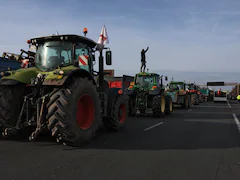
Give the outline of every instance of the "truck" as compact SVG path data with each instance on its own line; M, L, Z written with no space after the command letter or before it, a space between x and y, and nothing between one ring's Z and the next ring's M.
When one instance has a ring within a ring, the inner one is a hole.
M191 100L191 95L189 93L187 88L187 84L185 82L181 81L171 81L168 85L167 83L166 91L166 95L170 96L173 102L173 104L177 105L181 105L184 108L189 108L191 107L191 103L190 98Z
M162 76L158 74L154 73L146 72L140 72L142 73L137 73L134 78L134 81L130 83L130 85L124 92L125 95L128 95L129 109L129 116L134 116L138 113L143 114L148 114L150 110L152 114L156 117L162 117L166 114L171 114L173 110L173 106L171 96L169 96L164 93L165 91L165 87L163 84L163 74ZM165 80L167 80L167 77L165 77Z
M227 102L227 92L225 91L220 91L220 95L218 91L216 91L215 90L213 99L214 103L219 102Z
M80 146L91 141L96 136L99 129L104 128L110 131L120 131L123 127L127 118L128 104L125 100L124 94L119 94L117 88L108 88L107 83L104 79L104 59L103 54L105 50L106 65L112 65L112 53L110 48L99 49L97 43L91 39L80 35L70 34L64 34L60 35L55 35L33 38L28 41L29 44L36 47L36 55L34 60L35 66L30 68L4 71L0 83L0 123L3 137L11 137L19 135L20 130L24 131L25 127L33 127L34 131L29 136L29 141L34 141L40 133L46 131L51 133L51 136L55 137L57 141L66 145L75 146ZM94 70L95 58L95 52L99 51L99 72ZM94 76L99 76L98 81L95 80Z

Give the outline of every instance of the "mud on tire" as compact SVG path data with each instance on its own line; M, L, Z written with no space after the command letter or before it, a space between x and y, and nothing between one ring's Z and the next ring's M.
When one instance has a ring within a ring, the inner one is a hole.
M60 135L62 139L66 144L74 146L79 146L83 144L88 143L95 135L101 123L101 116L100 103L97 91L95 86L88 79L82 78L77 78L71 86L67 89L61 89L51 95L50 99L47 105L48 113L46 118L48 119L48 127L52 132L52 136L56 136Z
M165 96L155 96L153 99L152 103L152 107L153 115L156 117L162 117L164 116L166 111L165 107L166 101ZM163 104L164 102L164 106Z
M19 84L21 85L13 86L0 86L0 129L2 129L9 128L15 126L18 119L19 114L21 110L21 107L23 103L26 86L23 84Z
M128 112L129 109L128 104L128 97L124 95L117 95L114 101L112 110L112 114L111 118L105 118L103 122L106 129L110 131L118 131L124 128L125 123L126 119L127 118L129 113Z

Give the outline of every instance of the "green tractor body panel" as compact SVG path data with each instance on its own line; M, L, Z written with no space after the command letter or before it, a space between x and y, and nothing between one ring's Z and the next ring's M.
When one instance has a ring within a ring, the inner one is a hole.
M169 95L172 99L173 103L177 103L178 96L177 92L166 92L166 95Z
M168 92L170 91L166 92L166 96L167 95L171 97L174 104L180 104L184 103L185 97L185 96L177 94L179 93L177 92Z
M201 88L200 91L203 95L208 96L209 94L209 89L205 88Z
M75 70L80 69L74 66L66 66L68 67L63 67L60 69L56 69L52 71L46 72L41 71L39 70L35 67L23 69L19 69L15 71L7 71L11 74L9 76L5 76L1 79L4 79L15 80L25 84L29 84L31 83L31 79L36 77L38 73L40 73L44 75L48 74L47 75L44 81L49 81L54 80L58 81L62 80L65 76L67 76L69 72ZM61 71L60 70L64 72L63 75L55 73L59 71Z

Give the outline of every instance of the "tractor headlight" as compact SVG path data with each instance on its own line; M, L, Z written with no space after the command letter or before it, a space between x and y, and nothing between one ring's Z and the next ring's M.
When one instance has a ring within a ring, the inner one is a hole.
M39 78L39 79L43 77L43 75L39 73L38 75L37 73L37 78Z
M64 73L64 71L62 70L58 70L54 72L54 74L61 75L65 74Z
M11 75L11 73L7 71L5 72L1 72L0 75L3 76L7 76Z

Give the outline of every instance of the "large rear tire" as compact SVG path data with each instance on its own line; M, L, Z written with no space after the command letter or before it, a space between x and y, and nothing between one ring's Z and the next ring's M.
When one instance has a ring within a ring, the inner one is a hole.
M196 94L192 94L191 100L193 105L198 105L199 103L198 99L198 95Z
M3 131L6 128L10 128L16 125L17 120L20 113L24 98L25 90L26 92L26 86L23 84L19 84L21 85L13 86L0 86L0 127Z
M165 114L166 110L165 106L166 108L166 101L165 96L155 96L153 99L152 103L152 107L153 115L156 117L163 117Z
M90 142L95 135L98 129L101 124L100 103L97 91L95 86L88 79L82 78L77 78L71 86L67 89L61 89L51 95L50 100L47 105L48 112L47 116L48 122L48 127L52 132L52 136L60 136L65 143L69 145L75 146L79 146L86 143Z
M106 129L110 131L119 131L124 128L125 124L128 114L128 107L127 96L123 95L117 95L114 101L112 110L112 114L111 118L105 118L103 122Z

